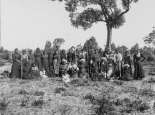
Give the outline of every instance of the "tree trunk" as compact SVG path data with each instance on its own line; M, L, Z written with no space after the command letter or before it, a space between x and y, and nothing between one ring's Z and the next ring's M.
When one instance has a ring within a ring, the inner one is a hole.
M111 47L112 33L112 27L111 26L107 24L106 26L107 28L107 40L106 44L105 51L111 51Z

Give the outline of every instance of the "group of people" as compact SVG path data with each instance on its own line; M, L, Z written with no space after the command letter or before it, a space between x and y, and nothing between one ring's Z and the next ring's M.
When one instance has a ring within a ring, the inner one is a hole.
M76 49L75 47L71 47L68 51L63 49L62 51L59 46L55 46L54 48L50 48L42 50L38 47L35 51L29 50L24 50L20 53L18 49L15 49L13 54L12 55L12 62L13 60L12 66L11 75L10 73L11 78L31 79L35 77L39 77L42 73L43 74L49 77L62 77L62 78L67 75L71 77L71 78L75 78L75 77L94 80L107 79L107 80L114 79L129 80L136 79L140 79L144 78L144 71L141 62L145 60L145 57L141 54L139 50L138 49L132 57L129 50L122 54L117 50L113 51L104 51L101 49L88 49L90 50L86 51L83 49Z

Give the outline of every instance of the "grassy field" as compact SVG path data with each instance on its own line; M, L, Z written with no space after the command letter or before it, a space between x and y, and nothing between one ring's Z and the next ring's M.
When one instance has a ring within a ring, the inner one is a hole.
M89 81L84 81L79 79L75 79L71 82L69 86L62 83L61 78L45 79L30 80L10 79L0 79L0 111L1 115L155 115L155 76L147 75L147 77L140 81L131 81L127 82L121 81L109 81L111 82L103 81L99 81L95 82Z

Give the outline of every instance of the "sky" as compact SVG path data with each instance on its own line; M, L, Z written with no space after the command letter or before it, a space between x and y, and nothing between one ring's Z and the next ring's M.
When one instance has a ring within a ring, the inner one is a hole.
M38 47L43 48L47 40L53 41L56 38L64 38L65 42L62 48L68 48L74 45L82 44L93 35L95 37L100 47L104 48L106 41L106 27L104 22L95 24L89 29L85 31L80 28L76 28L71 25L70 20L68 16L69 13L65 10L63 3L56 2L52 2L49 0L1 0L1 43L4 48L10 50L17 48L21 49L26 48L30 48L34 49ZM152 27L155 26L155 15L154 13L155 9L154 4L155 6L155 0L139 0L139 2L131 7L131 10L125 15L126 19L125 24L118 29L113 29L112 40L116 45L125 45L129 48L138 42L141 47L144 45L143 39L148 33L152 31Z

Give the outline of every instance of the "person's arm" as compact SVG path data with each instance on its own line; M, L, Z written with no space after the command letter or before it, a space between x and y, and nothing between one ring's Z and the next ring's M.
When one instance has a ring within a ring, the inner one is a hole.
M145 59L144 55L142 53L141 55L141 61L142 63Z

